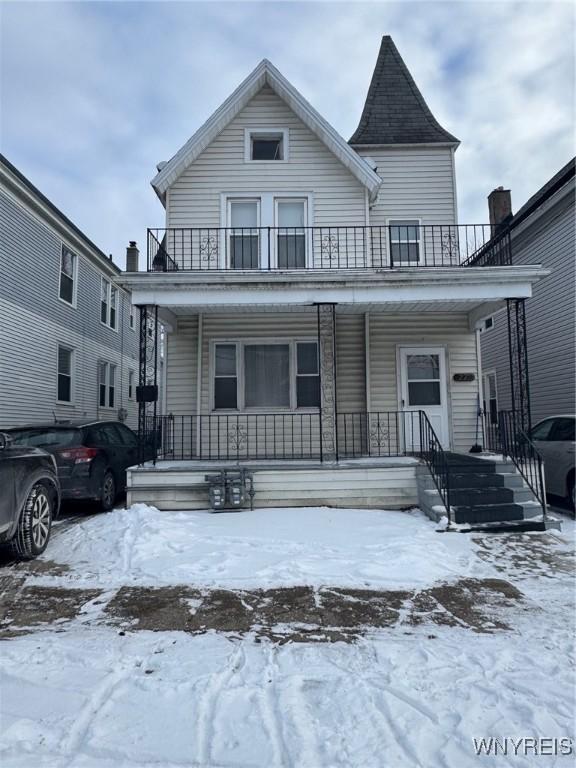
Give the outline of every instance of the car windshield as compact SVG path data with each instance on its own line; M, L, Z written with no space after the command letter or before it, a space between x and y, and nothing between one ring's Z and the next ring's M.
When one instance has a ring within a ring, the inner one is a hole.
M79 443L79 430L73 429L28 428L30 429L15 430L8 433L12 439L13 444L19 446L26 446L42 448L67 447Z

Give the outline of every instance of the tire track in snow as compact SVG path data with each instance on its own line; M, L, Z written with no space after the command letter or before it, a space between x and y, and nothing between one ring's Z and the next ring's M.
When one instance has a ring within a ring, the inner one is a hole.
M291 764L308 768L324 766L326 763L322 756L318 741L315 737L312 726L313 718L310 713L304 690L307 679L302 676L292 676L289 680L288 694L290 701L289 709L295 729L300 738L302 746L302 751L298 761Z
M123 665L117 665L101 682L91 694L72 725L67 735L60 744L61 751L69 758L65 764L73 767L78 751L84 742L92 724L100 711L110 698L115 689L130 676L134 668Z
M264 668L260 699L260 708L264 725L268 733L269 739L273 754L273 761L271 765L284 766L289 764L286 747L282 733L281 720L277 699L274 694L274 689L276 682L277 664L275 659L276 655L276 647L271 644L266 648L267 661Z
M198 717L198 735L197 739L198 745L197 763L202 766L212 766L211 758L214 726L214 720L217 704L222 691L227 687L232 678L244 668L246 662L244 648L240 642L237 649L230 654L226 662L224 669L209 676L208 683L200 701Z

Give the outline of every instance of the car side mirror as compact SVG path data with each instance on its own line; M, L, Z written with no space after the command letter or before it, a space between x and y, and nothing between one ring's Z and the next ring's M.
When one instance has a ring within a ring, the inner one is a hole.
M12 442L12 438L7 434L3 432L0 432L0 451L2 451L9 447Z

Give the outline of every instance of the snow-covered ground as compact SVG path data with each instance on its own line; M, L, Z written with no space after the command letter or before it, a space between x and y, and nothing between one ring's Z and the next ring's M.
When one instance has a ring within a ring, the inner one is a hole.
M68 581L75 586L99 586L188 584L237 588L257 588L298 585L327 585L376 588L426 586L435 581L489 572L477 558L468 537L440 532L417 511L409 512L316 508L270 509L212 514L205 511L161 512L140 504L127 511L93 517L50 544L50 559L74 567L65 577L42 577L45 583Z
M573 765L573 756L477 757L472 739L496 737L574 738L574 582L569 558L574 548L574 524L567 520L562 533L494 536L436 532L434 525L418 512L305 509L272 510L213 515L206 512L167 513L140 506L91 518L58 532L44 558L47 567L30 569L24 584L70 589L99 587L103 594L87 603L75 619L45 626L0 643L0 766L82 768L293 766L300 768L320 768L336 766L446 768ZM103 609L120 587L182 585L239 589L305 585L418 590L471 577L508 580L526 597L508 618L511 630L482 634L460 626L404 625L363 634L356 642L276 644L248 633L120 631L103 620Z

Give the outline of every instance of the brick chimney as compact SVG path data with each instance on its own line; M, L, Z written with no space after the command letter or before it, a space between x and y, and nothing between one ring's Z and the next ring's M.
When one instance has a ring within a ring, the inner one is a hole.
M510 190L506 190L501 186L491 192L488 197L489 221L492 228L497 231L505 225L512 215L511 195Z
M139 268L139 251L137 247L136 241L130 241L128 246L126 250L126 272L138 272Z

